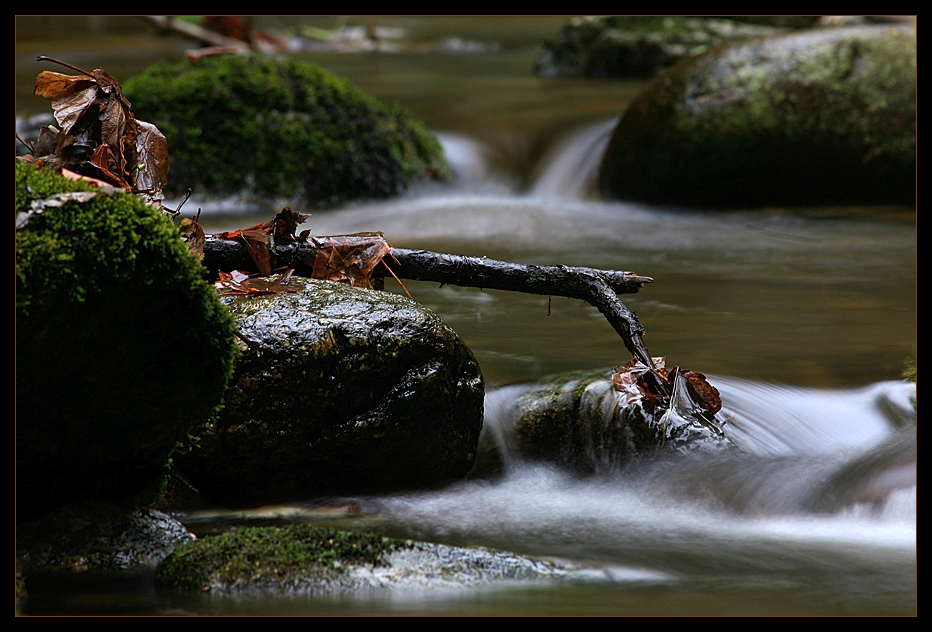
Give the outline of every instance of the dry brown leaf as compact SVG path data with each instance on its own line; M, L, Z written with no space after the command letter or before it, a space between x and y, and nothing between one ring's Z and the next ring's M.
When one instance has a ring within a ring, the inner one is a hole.
M188 252L200 258L204 257L204 248L206 241L206 237L205 232L198 222L187 219L182 219L180 223L180 228L182 235L182 239L188 244Z
M235 271L231 273L219 272L220 280L214 283L222 296L267 295L285 292L298 292L305 288L301 285L293 285L289 283L294 270L289 270L275 279L271 279L252 277L240 271Z
M392 249L381 233L367 232L357 234L312 238L317 250L311 277L321 279L347 283L356 287L371 287L370 277L373 270Z
M86 76L72 76L43 70L38 76L35 83L34 94L47 99L52 103L53 113L64 133L68 134L97 97L98 84L94 78Z

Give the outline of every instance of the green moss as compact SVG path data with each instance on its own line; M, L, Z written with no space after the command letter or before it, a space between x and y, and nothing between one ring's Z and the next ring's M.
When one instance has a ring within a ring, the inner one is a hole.
M273 583L283 587L324 582L345 573L348 565L380 565L388 552L408 546L405 541L389 539L377 534L348 532L302 524L278 527L253 527L208 537L182 545L158 567L156 581L162 585L199 590L259 587Z
M83 181L66 179L62 177L53 171L39 169L17 160L15 164L15 213L29 212L32 202L59 193L64 193L80 191L96 191L96 187Z
M161 476L170 451L193 424L207 418L218 405L233 368L235 329L233 319L218 299L199 260L190 255L170 219L131 195L99 192L91 197L42 208L15 235L18 501L52 506L92 487L117 497L147 489ZM16 161L16 209L27 210L33 202L87 187Z
M446 178L450 173L438 141L418 122L395 105L373 98L315 65L286 58L230 55L204 59L195 64L158 64L125 83L124 92L132 102L136 117L156 124L168 139L171 156L169 186L175 193L192 188L214 194L245 193L266 197L304 198L308 203L326 206L357 198L384 198L398 194L418 178Z

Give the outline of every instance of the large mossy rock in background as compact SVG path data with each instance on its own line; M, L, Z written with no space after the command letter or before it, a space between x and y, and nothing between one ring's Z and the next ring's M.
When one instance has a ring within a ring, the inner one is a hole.
M195 192L224 195L244 193L265 198L303 199L308 205L331 206L347 200L396 196L418 179L443 179L450 173L439 142L419 122L393 104L372 97L313 64L285 58L259 56L227 55L200 59L197 63L158 64L124 83L124 93L132 103L135 116L153 122L168 139L170 154L169 193L180 193L192 188Z
M79 497L122 501L159 483L173 448L193 425L209 417L218 405L231 372L235 350L233 320L204 276L204 267L189 252L169 219L133 196L120 193L109 194L16 161L16 211L27 213L35 202L41 206L16 233L16 466L18 519L26 520ZM54 195L71 192L72 197L54 199Z
M200 491L203 501L239 506L309 498L319 495L429 488L466 477L473 463L482 423L484 388L481 372L470 350L438 316L405 297L326 281L292 279L293 284L307 283L303 291L260 297L226 299L243 336L251 342L238 359L220 418L196 429L199 447L174 459L182 476Z
M638 77L649 78L683 58L699 54L720 43L772 34L784 29L767 25L748 24L724 18L700 18L680 16L575 16L568 21L556 38L545 43L535 66L536 74L543 76L578 76L623 78Z
M915 202L916 172L916 28L877 26L808 31L719 48L683 61L655 78L622 116L605 153L600 172L600 190L604 198L661 204L719 208L835 204L911 204Z

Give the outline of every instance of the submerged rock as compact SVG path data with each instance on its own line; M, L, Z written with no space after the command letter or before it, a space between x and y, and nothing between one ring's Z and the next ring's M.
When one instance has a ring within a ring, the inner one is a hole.
M202 58L196 63L160 63L124 83L124 90L137 116L154 122L168 139L170 153L169 192L181 193L192 187L201 192L224 195L243 194L265 198L303 199L308 206L333 206L352 199L385 198L398 195L417 179L445 179L450 173L439 143L420 122L394 104L374 98L316 65L292 59L254 55L228 55Z
M649 203L721 208L829 204L914 204L916 191L917 41L915 27L872 26L808 31L716 48L705 54L682 61L654 79L622 116L602 160L598 186L603 197Z
M389 293L366 290L328 281L292 280L307 285L301 292L228 300L242 336L250 341L237 361L222 413L215 421L197 427L198 448L175 458L184 476L206 499L239 506L308 498L318 495L428 488L464 478L472 466L482 422L484 387L478 364L461 339L433 313L409 299Z
M387 538L378 534L349 532L303 524L281 527L251 527L183 544L159 567L156 578L157 585L228 594L258 593L305 594L362 593L372 590L457 588L481 585L499 585L509 582L571 578L572 571L554 563L481 548L465 548Z
M502 428L487 428L483 441L482 470L473 472L474 477L496 472L495 451L487 442L493 442L489 434L497 431L501 435L494 441L504 441L510 458L547 462L584 475L616 471L648 457L703 451L719 451L732 445L723 432L720 423L692 415L681 404L671 411L653 410L643 402L631 402L630 397L616 388L611 371L556 376L527 390L498 414Z

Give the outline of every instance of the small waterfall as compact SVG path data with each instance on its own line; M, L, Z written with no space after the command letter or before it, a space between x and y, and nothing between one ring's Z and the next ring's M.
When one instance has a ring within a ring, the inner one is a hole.
M536 170L537 174L527 193L532 198L583 200L594 190L601 159L618 119L614 118L574 130L548 151ZM454 184L467 185L473 192L477 186L483 189L496 185L502 186L515 179L507 174L492 174L488 162L488 148L478 141L462 135L448 132L433 132L442 145L454 176Z
M555 147L529 192L531 197L577 199L584 199L594 186L603 154L618 120L614 118L609 120L586 126L573 132Z
M709 377L720 390L725 405L719 415L726 420L725 432L740 449L700 453L626 468L618 475L628 483L638 485L651 492L701 502L747 515L833 513L862 506L875 513L884 510L896 494L916 489L916 414L910 399L915 393L915 385L898 382L883 382L859 389L828 391L758 383L730 378ZM484 475L519 472L525 466L519 455L511 454L516 401L534 386L510 386L487 393L486 417L480 449L486 455ZM498 471L487 466L498 458Z
M480 142L463 135L450 132L433 132L441 144L455 180L473 183L485 181L489 177L484 148Z
M824 390L754 382L732 378L715 377L714 381L720 392L724 405L721 414L728 422L730 438L745 450L759 455L784 455L804 453L821 453L841 448L856 448L880 444L894 429L914 426L917 418L909 397L916 395L915 385L899 381L882 382L858 389Z

